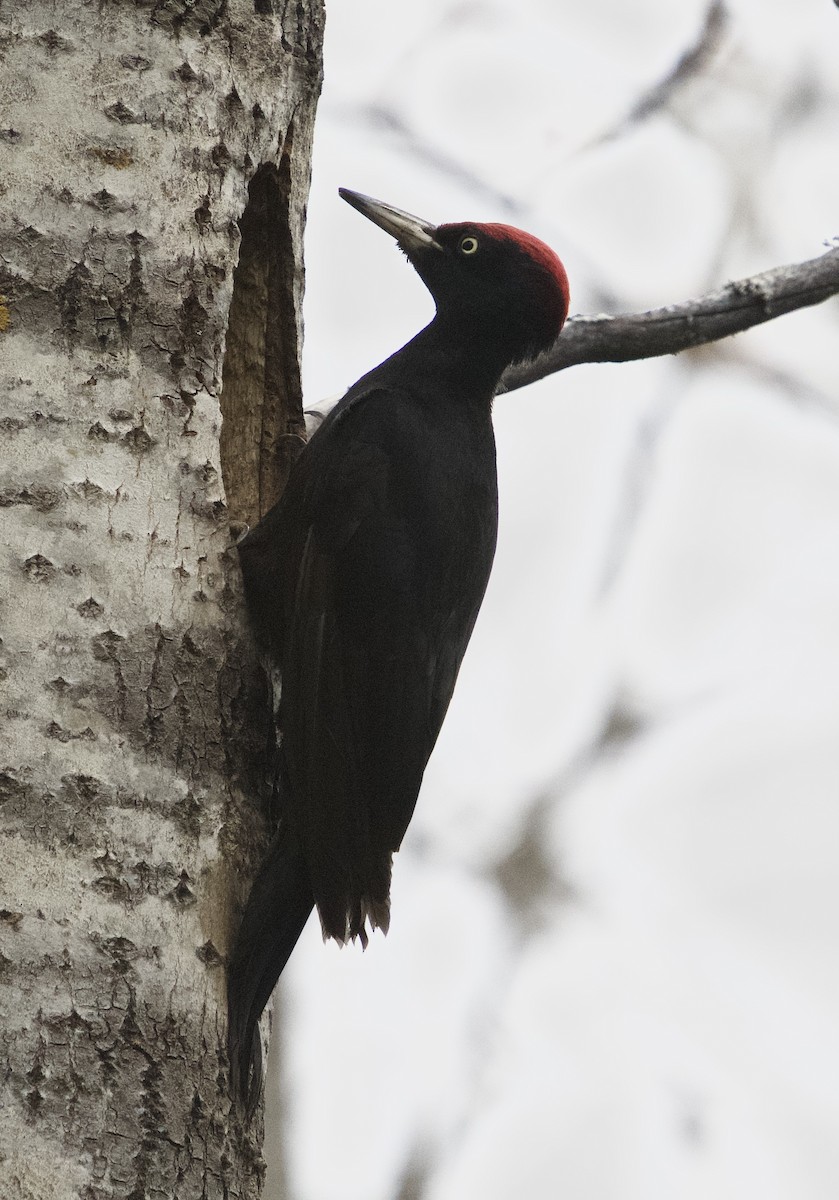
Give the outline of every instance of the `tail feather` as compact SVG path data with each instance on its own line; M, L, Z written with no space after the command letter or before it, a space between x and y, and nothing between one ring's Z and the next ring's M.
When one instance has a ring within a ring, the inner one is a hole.
M285 824L277 832L252 887L228 968L228 1047L232 1087L250 1113L258 1101L262 1087L262 1055L258 1024L261 1015L309 917L314 901L302 853Z

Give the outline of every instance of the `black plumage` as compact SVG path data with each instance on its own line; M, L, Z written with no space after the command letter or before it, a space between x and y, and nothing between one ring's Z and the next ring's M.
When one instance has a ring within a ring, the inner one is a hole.
M422 777L442 724L490 574L497 532L497 491L491 403L500 375L508 364L533 356L556 339L568 311L566 272L553 252L535 238L504 225L461 224L436 227L356 193L341 191L347 201L394 236L436 300L436 317L412 341L356 383L322 423L296 464L282 498L239 545L248 611L258 641L281 673L279 776L282 821L248 900L229 968L230 1056L234 1087L252 1103L261 1084L257 1021L314 905L326 938L367 940L367 928L388 930L392 854L398 850L413 812Z

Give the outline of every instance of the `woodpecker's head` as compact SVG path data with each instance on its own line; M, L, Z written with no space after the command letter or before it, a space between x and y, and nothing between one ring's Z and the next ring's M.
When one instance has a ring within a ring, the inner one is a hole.
M568 280L562 262L546 244L529 234L509 225L471 222L434 225L384 203L347 189L338 189L347 202L394 237L432 294L439 318L464 338L503 348L505 360L512 363L533 357L553 344L566 319L569 302Z

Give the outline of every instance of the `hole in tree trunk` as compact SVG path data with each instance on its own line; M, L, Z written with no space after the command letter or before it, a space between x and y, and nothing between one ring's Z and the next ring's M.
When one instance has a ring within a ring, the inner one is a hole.
M271 163L261 166L250 181L248 202L239 222L241 241L228 322L221 397L222 418L221 459L229 509L232 517L253 526L281 495L291 466L305 439L300 379L295 301L294 257L289 218L290 174L290 132L278 167Z

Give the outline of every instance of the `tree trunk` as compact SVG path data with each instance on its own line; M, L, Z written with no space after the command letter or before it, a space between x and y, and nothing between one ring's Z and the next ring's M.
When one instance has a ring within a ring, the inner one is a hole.
M299 364L302 231L314 110L321 78L321 0L165 0L0 2L0 529L2 731L0 735L0 1196L36 1198L253 1197L261 1189L260 1129L246 1127L231 1104L226 1081L225 951L265 835L267 697L243 626L238 567L227 519L253 521L277 495L301 431Z

